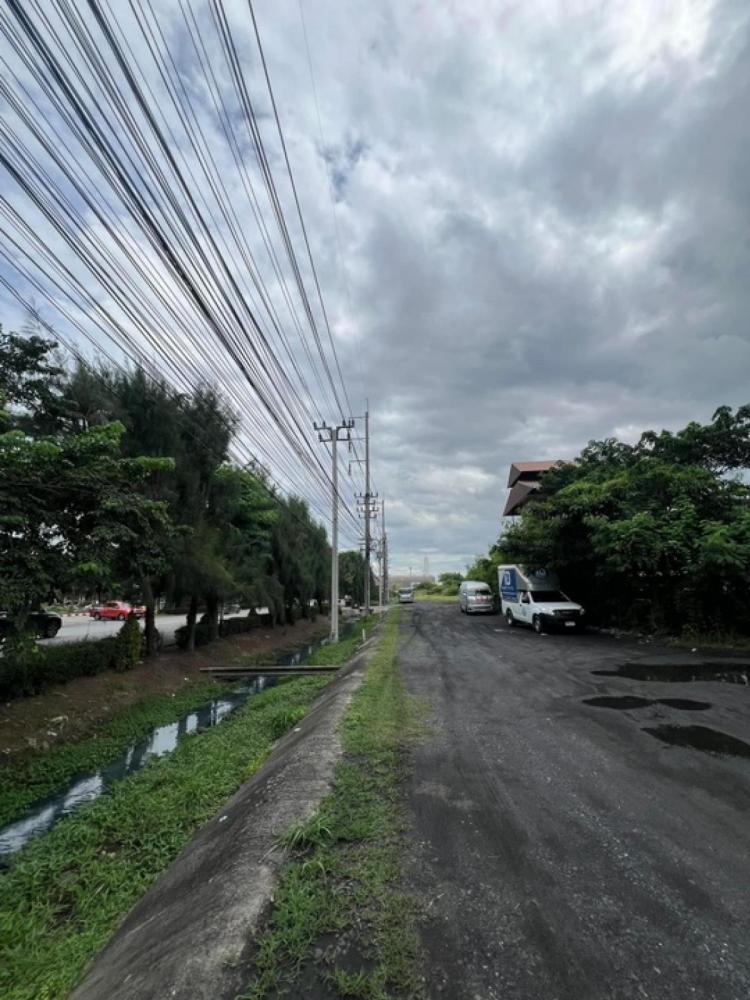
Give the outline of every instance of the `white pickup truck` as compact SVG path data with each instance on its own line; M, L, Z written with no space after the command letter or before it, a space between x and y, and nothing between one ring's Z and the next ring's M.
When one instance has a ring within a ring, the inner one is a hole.
M517 565L498 566L498 579L502 612L509 627L520 623L530 625L538 635L551 628L580 631L585 627L585 609L569 599L559 588L559 583L555 575L543 569L531 571Z

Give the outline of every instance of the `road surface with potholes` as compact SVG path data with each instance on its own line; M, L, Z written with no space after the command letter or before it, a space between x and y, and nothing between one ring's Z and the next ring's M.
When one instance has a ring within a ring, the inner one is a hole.
M409 690L427 702L431 717L430 733L414 752L408 796L414 840L408 867L410 882L425 903L429 916L422 933L427 956L428 996L478 1000L689 1000L746 1000L750 995L750 894L750 758L750 694L747 661L729 660L721 681L700 679L717 671L698 654L678 654L597 634L537 636L529 630L508 627L499 616L464 617L456 605L418 604L402 610L399 664ZM671 676L700 678L674 682Z

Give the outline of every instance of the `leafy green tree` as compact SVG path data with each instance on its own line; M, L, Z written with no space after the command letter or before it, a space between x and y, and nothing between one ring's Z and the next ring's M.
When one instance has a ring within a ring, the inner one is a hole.
M22 624L33 607L60 590L77 574L100 571L108 560L118 558L126 548L132 560L151 558L154 533L161 534L168 526L167 507L144 496L141 490L151 476L164 470L169 460L123 459L120 454L121 425L109 424L78 434L34 439L18 429L0 434L0 563L3 568L0 578L0 605L12 612Z
M553 468L543 476L541 498L525 507L519 522L502 537L502 547L509 560L533 566L545 565L558 571L567 590L585 604L595 619L651 628L748 629L747 607L750 600L750 568L746 558L750 509L750 489L736 473L750 466L750 406L733 411L722 406L707 425L692 423L679 432L645 432L637 444L630 446L614 440L589 443L576 461Z
M364 556L359 551L344 551L339 554L339 585L340 593L350 595L355 603L361 605L364 601L364 587L366 562ZM373 596L377 593L375 579L370 569L370 592Z
M456 595L463 579L462 574L457 572L446 572L438 575L438 582L440 586L440 591L447 596L452 596Z
M466 579L481 581L487 584L496 594L498 590L498 566L507 561L505 554L499 546L495 545L490 550L487 556L477 556L474 563L466 569Z
M127 552L132 565L155 558L158 548L155 538L167 532L169 524L165 505L145 495L150 480L171 468L172 461L122 456L123 426L115 421L76 431L62 428L59 421L64 386L62 369L50 360L55 342L3 334L0 343L0 382L2 386L0 444L0 605L11 613L18 632L24 628L30 610L76 579L106 575L111 565ZM40 434L40 427L54 428L53 432Z
M36 420L42 415L54 409L62 393L62 383L63 369L49 359L57 344L39 336L24 337L13 333L5 333L0 326L0 406L6 407L5 420L16 427L33 427Z
M275 621L292 623L297 616L308 617L310 613L310 603L312 599L320 600L328 574L325 564L330 561L330 549L326 541L324 529L315 523L311 517L307 503L301 498L291 496L287 498L277 498L278 516L272 528L270 577L282 588L274 603Z

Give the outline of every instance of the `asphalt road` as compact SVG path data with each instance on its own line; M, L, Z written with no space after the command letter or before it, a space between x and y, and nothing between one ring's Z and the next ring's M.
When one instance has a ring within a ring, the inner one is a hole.
M56 644L86 640L93 640L116 634L122 626L122 622L105 620L97 621L87 616L70 616L62 618L63 624L55 639L40 640L40 645ZM175 630L185 624L185 615L157 615L156 624L162 635L164 644L169 645L174 643ZM248 613L246 609L240 615ZM227 618L236 616L226 615Z
M423 939L428 959L428 997L480 1000L745 1000L750 996L750 759L669 744L644 730L651 728L680 741L713 740L712 732L750 741L750 687L717 681L669 682L593 674L639 660L641 677L662 673L655 648L595 634L537 636L529 630L507 627L499 616L465 618L455 605L419 604L403 608L399 663L409 690L427 702L432 718L428 737L415 749L408 793L415 844L409 863L410 881L429 909ZM604 697L605 703L584 704L585 699Z

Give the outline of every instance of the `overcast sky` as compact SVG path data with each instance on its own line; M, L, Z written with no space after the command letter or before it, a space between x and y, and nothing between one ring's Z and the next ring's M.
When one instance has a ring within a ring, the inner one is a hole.
M370 396L376 488L386 497L393 571L420 570L427 554L433 572L462 568L496 539L511 461L572 457L589 439L614 435L631 441L644 429L709 419L717 405L748 403L750 282L750 5L747 1L673 0L433 2L302 0L321 119L316 107L297 0L257 0L256 12L316 262L353 406ZM167 34L178 5L157 4ZM237 0L233 16L244 21L246 6ZM257 62L247 74L258 80Z

